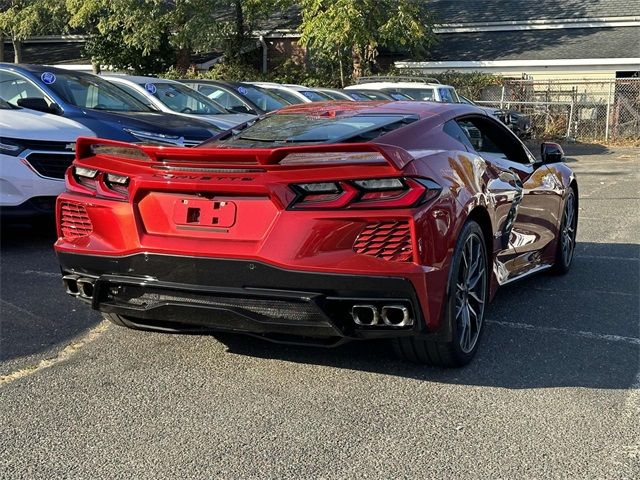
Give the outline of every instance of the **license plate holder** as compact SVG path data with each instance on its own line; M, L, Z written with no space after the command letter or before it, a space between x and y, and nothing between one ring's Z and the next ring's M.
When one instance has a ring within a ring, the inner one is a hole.
M234 202L226 200L202 199L183 199L175 201L173 216L173 220L178 226L190 227L227 229L233 227L236 221L237 207Z

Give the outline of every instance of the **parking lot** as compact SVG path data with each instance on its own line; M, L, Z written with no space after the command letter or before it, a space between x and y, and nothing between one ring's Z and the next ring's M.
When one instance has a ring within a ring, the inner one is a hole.
M181 336L131 331L102 322L99 315L64 294L52 246L55 237L49 226L3 225L1 250L0 411L0 478L445 478L640 478L640 331L640 174L638 149L591 146L567 146L570 165L577 172L580 189L579 241L573 268L567 276L539 275L501 289L487 314L487 327L478 356L470 366L459 370L442 370L398 362L384 343L353 343L329 350L278 345L241 337Z

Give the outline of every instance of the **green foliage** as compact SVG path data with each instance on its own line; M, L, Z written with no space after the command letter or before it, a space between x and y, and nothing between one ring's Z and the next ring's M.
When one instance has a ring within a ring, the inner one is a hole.
M502 85L503 79L501 76L480 72L463 73L450 70L442 73L434 74L425 74L421 71L417 71L393 69L384 74L390 76L410 76L434 78L443 84L453 86L459 94L471 99L479 99L483 90L489 86L498 85Z
M431 26L433 22L432 16L422 3L411 0L302 0L303 20L300 30L301 36L300 43L308 48L312 55L319 53L337 62L341 59L343 64L351 63L353 67L353 77L357 78L363 71L369 71L375 62L379 47L399 48L417 58L422 57L435 38Z
M186 70L190 61L190 54L215 50L224 51L229 58L237 58L256 41L250 37L257 22L269 13L290 4L290 0L64 0L71 17L69 23L72 28L81 29L92 36L87 45L87 52L96 62L108 64L121 69L132 69L141 73L152 73L167 69L168 65L177 61L179 70Z
M16 60L20 61L20 42L30 36L65 32L68 16L64 4L57 0L0 0L0 33L13 41L16 52Z

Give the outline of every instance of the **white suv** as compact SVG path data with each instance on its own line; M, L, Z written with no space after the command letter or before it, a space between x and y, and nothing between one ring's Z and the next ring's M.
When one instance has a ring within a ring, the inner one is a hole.
M78 136L95 137L95 133L75 121L59 116L16 107L0 99L0 211L4 217L11 216L31 216L39 214L53 214L56 196L63 192L65 187L64 178L65 171L74 159L75 143Z
M461 103L454 87L438 83L436 79L418 79L411 77L390 77L382 76L380 77L362 77L358 80L358 84L345 87L345 89L361 89L382 91L388 93L400 93L410 97L414 100L450 103Z

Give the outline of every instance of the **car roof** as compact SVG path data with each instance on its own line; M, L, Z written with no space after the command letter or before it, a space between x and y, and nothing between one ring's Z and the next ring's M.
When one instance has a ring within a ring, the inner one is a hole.
M371 89L378 90L384 88L406 88L413 89L436 88L454 88L449 85L430 83L404 82L371 82L369 83L364 83L346 87L344 88L349 89Z
M107 78L127 80L133 82L137 84L154 83L170 83L174 84L179 82L173 80L155 77L114 74L109 74L100 76Z
M60 73L70 73L90 76L94 75L90 72L82 71L70 69L66 69L47 65L31 64L13 64L4 62L6 63L0 63L0 67L2 67L18 71L20 70L38 74L45 72Z
M453 117L468 114L486 114L482 109L466 104L457 104L421 101L360 101L354 102L346 101L318 102L290 105L274 112L275 115L286 114L306 114L310 116L333 115L342 115L349 116L359 114L399 114L418 115L421 119L445 113Z

